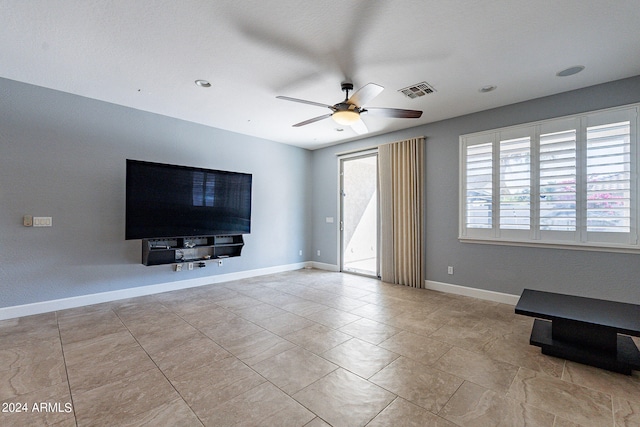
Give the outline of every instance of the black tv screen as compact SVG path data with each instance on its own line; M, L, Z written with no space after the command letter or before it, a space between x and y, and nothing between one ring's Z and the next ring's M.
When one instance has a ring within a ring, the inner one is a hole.
M183 237L248 234L251 229L251 200L252 178L250 174L147 162L126 159L126 217L125 236L126 240L139 239L155 239Z

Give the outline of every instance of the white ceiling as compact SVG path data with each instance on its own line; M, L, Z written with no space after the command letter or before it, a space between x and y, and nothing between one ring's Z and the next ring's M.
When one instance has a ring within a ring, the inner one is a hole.
M0 0L0 76L130 107L311 149L358 138L358 134L327 119L296 129L292 124L331 112L324 108L275 99L278 94L332 105L345 98L339 87L343 80L352 80L356 89L372 81L386 89L367 106L424 110L421 119L362 118L373 135L640 74L640 3L636 0L436 0L77 0ZM397 90L424 80L434 87L437 92L411 101ZM571 77L557 77L556 72L575 65L585 65L585 71ZM193 84L196 79L207 79L213 86L205 89ZM480 94L479 88L496 84L496 91Z

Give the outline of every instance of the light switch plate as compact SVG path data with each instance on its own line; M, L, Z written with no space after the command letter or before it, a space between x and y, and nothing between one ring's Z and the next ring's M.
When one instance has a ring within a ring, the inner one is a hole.
M33 217L33 226L36 227L51 227L52 225L52 217Z

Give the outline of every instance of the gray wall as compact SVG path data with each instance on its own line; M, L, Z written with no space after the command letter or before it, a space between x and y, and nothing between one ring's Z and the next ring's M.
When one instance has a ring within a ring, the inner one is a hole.
M0 307L11 306L181 280L196 279L212 275L293 264L309 259L310 238L312 153L307 150L242 135L0 78ZM221 268L211 263L207 268L174 273L169 265L146 267L141 264L141 240L124 241L125 158L253 173L253 200L252 233L246 236L242 257L228 259ZM53 217L53 228L28 228L22 226L22 216L28 215Z
M338 251L336 224L325 224L325 216L337 216L337 168L336 153L373 146L417 136L426 136L426 276L429 280L518 295L524 287L631 302L640 303L640 254L630 254L462 243L458 242L458 165L459 135L610 107L640 102L640 76L485 111L392 133L318 150L313 153L313 261L337 265ZM454 266L454 276L447 275L447 266ZM321 250L321 257L316 256L316 250Z

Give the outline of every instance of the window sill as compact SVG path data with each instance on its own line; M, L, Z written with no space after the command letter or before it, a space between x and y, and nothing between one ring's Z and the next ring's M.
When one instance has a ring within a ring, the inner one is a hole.
M573 244L564 242L562 243L536 242L529 242L502 240L480 239L475 238L459 237L458 240L462 243L509 246L532 247L541 248L560 249L571 250L604 252L617 253L640 254L640 247L636 246L627 246L599 244L589 243L591 244Z

